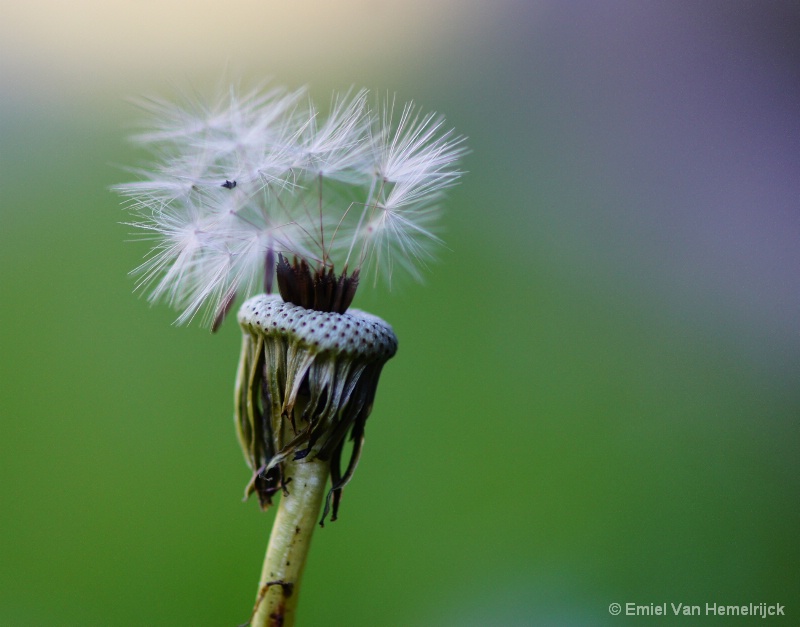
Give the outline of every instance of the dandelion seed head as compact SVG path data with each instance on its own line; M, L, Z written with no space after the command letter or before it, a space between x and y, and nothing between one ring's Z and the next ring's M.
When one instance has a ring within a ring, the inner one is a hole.
M464 138L447 128L443 116L420 111L412 102L397 109L393 98L372 107L366 89L333 95L328 114L324 116L303 90L260 87L246 92L231 87L211 102L185 96L176 102L159 99L139 101L149 118L147 127L133 136L134 141L150 150L153 161L146 166L129 170L138 180L116 186L142 238L153 243L150 253L135 271L138 288L148 292L151 300L163 300L180 310L179 324L197 317L216 326L236 295L247 297L272 284L276 258L294 259L317 272L317 276L367 272L390 280L400 270L417 278L441 241L435 233L445 189L457 183L462 173L456 166L466 151Z

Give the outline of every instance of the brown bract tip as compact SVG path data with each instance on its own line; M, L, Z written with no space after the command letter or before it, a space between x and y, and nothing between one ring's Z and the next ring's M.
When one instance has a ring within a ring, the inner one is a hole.
M359 274L357 269L348 276L346 269L337 277L332 267L327 268L323 267L312 269L305 260L295 258L291 264L280 254L276 274L279 291L283 300L305 308L325 312L345 313L351 304L358 286Z

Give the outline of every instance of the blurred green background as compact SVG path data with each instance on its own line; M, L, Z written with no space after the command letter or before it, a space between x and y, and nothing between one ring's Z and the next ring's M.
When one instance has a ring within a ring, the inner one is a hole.
M139 113L123 99L143 93L171 94L171 81L203 91L227 74L255 81L269 75L292 88L307 83L320 101L352 84L391 92L441 112L470 141L464 183L450 194L445 228L447 247L424 284L360 292L356 305L390 320L400 339L400 352L384 371L361 465L345 495L339 520L316 533L298 615L302 625L539 625L694 624L699 619L611 617L609 603L783 603L787 616L768 623L800 622L800 332L800 11L791 2L408 2L402 4L230 2L225 8L207 3L39 2L6 6L0 32L0 283L4 292L0 307L0 626L235 626L248 618L272 517L239 500L248 476L232 425L232 389L239 347L238 328L230 322L214 337L203 328L171 326L175 313L134 296L128 274L147 250L134 241L110 184L130 180L122 168L144 158L123 140Z

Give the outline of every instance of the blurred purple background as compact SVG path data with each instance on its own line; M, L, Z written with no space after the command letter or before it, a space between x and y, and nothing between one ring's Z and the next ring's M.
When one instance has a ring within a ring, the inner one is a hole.
M528 254L546 258L592 279L654 315L672 318L679 324L727 337L734 359L754 359L774 377L796 386L800 356L800 5L792 2L600 2L536 3L518 2L502 5L503 17L470 44L470 63L459 63L458 88L482 134L475 153L491 150L493 168L474 171L472 184L479 190L492 190L484 199L488 224L496 224Z

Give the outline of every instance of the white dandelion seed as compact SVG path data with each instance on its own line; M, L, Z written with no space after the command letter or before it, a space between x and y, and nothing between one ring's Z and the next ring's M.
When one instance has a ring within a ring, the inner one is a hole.
M298 294L292 302L304 306L322 299L322 282L351 278L353 294L359 273L367 269L390 280L398 268L417 278L440 241L435 233L443 192L457 182L462 173L456 166L466 151L464 138L448 129L442 116L421 112L412 104L405 104L396 120L393 100L372 109L367 90L332 97L329 115L323 116L303 91L261 87L240 95L233 87L209 104L186 98L178 104L156 99L140 102L150 116L149 127L132 138L152 151L155 162L132 171L140 180L115 186L135 218L132 222L153 245L148 257L135 271L138 287L149 292L150 300L164 300L181 311L178 322L184 323L199 314L208 322L230 307L235 296L248 296L271 287L277 269L279 285ZM316 292L306 296L304 279L291 278L307 272ZM334 297L336 305L319 304L319 308L348 308Z

